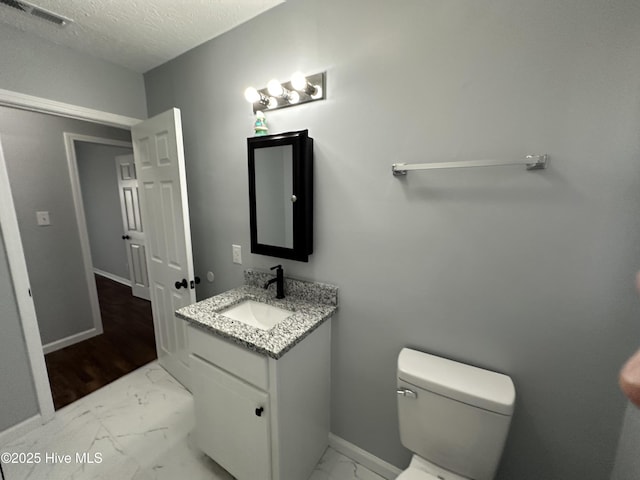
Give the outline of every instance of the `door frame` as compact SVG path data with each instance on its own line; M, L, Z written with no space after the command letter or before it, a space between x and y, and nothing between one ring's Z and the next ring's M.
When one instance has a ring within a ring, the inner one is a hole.
M133 118L65 103L4 89L0 89L0 105L25 110L42 113L46 113L64 117L82 120L107 126L111 126L130 130L132 126L143 120L141 119Z
M76 141L129 148L133 151L133 144L129 142L72 133L64 131L64 139L75 214L79 234L86 281L88 289L93 322L93 328L56 341L43 346L43 350L45 354L79 342L103 333L103 327L94 275L95 275L90 246L88 231L80 180L75 145Z
M14 202L9 189L4 187L9 185L4 156L0 153L0 216L3 232L6 228L11 233L5 237L5 246L10 267L12 271L14 287L19 305L23 305L26 314L21 314L21 321L40 412L37 421L27 420L0 433L0 437L4 442L10 436L17 437L38 426L51 420L55 415L48 375L44 358L44 353L35 311L31 297L28 297L29 285L25 256L20 238ZM87 108L3 89L0 89L0 105L25 110L56 115L129 130L142 120Z
M0 231L2 232L17 305L21 323L36 394L39 411L39 416L32 417L0 433L0 444L18 437L40 424L49 421L54 415L54 407L52 397L35 309L31 293L26 261L21 239L16 211L13 199L0 136Z

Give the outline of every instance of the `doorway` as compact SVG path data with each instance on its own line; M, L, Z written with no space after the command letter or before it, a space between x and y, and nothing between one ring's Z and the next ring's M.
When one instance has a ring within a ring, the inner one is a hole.
M113 128L127 130L134 139L137 165L140 158L141 184L145 185L145 203L151 205L147 223L151 246L161 246L163 251L150 248L149 255L157 264L153 276L149 270L156 348L159 364L186 386L189 378L185 365L184 322L173 322L174 310L196 301L194 288L173 291L177 277L194 284L194 280L180 111L176 107L145 121L21 94L0 89L0 106L14 109L8 129L14 134L1 137L2 145L9 144L15 163L6 162L0 150L0 175L7 165L19 172L13 193L19 201L0 201L0 214L5 206L14 219L21 218L27 235L15 244L27 243L25 248L11 248L8 252L9 260L23 266L14 280L18 299L26 306L21 319L39 405L38 415L24 421L18 418L14 424L0 433L0 439L6 441L53 418L53 403L43 353L63 348L103 333L89 246L77 233L86 232L84 212L76 210L82 208L80 187L73 179L77 177L75 162L68 162L68 170L58 163L74 156L73 134L65 134L64 150L72 154L60 156L57 150L59 125L69 124L62 132L76 129L75 120L87 122L78 129L91 134L112 136L126 140L130 146L132 141ZM52 205L51 227L42 228L32 217L35 210L48 210ZM56 204L35 205L29 200L34 193L47 199L53 194ZM171 195L172 202L166 202L172 214L154 209L164 195ZM37 169L19 159L26 154L45 161L38 162ZM167 227L176 242L168 252L161 240L168 234ZM34 296L45 306L36 319ZM66 330L52 335L50 328L58 325L59 318ZM31 270L28 253L32 252L37 260ZM33 130L38 131L38 142L32 142L30 135ZM166 263L164 253L180 262ZM2 188L0 194L4 198L12 189ZM158 297L163 291L170 295L166 299ZM85 325L87 321L96 321L98 325ZM57 323L39 321L55 318ZM173 271L162 271L167 264Z
M45 357L54 404L56 410L86 395L157 358L152 312L148 293L140 290L138 278L146 278L146 260L144 256L144 237L136 244L127 233L136 234L130 228L141 230L132 149L129 143L65 133L65 139L73 189L77 194L74 199L92 297L92 303L99 305L98 310L93 312L96 335L60 349L46 352ZM126 185L121 184L120 173L128 171ZM131 251L141 253L132 257Z
M150 302L133 296L129 287L101 275L96 275L95 279L99 299L101 316L103 324L103 333L99 335L45 355L45 359L55 410L59 409L83 397L125 375L155 360L157 356L151 306Z

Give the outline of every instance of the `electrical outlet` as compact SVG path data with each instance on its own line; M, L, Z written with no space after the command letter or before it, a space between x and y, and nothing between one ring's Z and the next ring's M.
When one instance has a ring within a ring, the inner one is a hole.
M239 245L232 245L232 257L233 263L238 264L242 264L242 255L241 246Z
M36 212L37 224L39 226L47 226L51 225L49 213L48 211L38 211Z

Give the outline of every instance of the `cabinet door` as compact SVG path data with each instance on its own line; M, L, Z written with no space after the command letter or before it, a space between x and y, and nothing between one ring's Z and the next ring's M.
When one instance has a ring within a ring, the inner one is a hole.
M271 458L269 418L269 398L267 393L252 386L194 355L190 356L193 378L192 389L194 397L196 425L195 430L195 438L199 448L223 467L239 480L271 480Z

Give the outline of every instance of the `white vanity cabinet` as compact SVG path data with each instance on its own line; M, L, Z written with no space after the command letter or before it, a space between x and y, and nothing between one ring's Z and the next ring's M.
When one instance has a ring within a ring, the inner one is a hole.
M307 480L328 445L330 388L330 326L331 320L327 320L277 360L255 352L243 346L193 326L189 326L188 333L192 379L192 389L195 405L195 427L194 436L197 446L239 480Z

